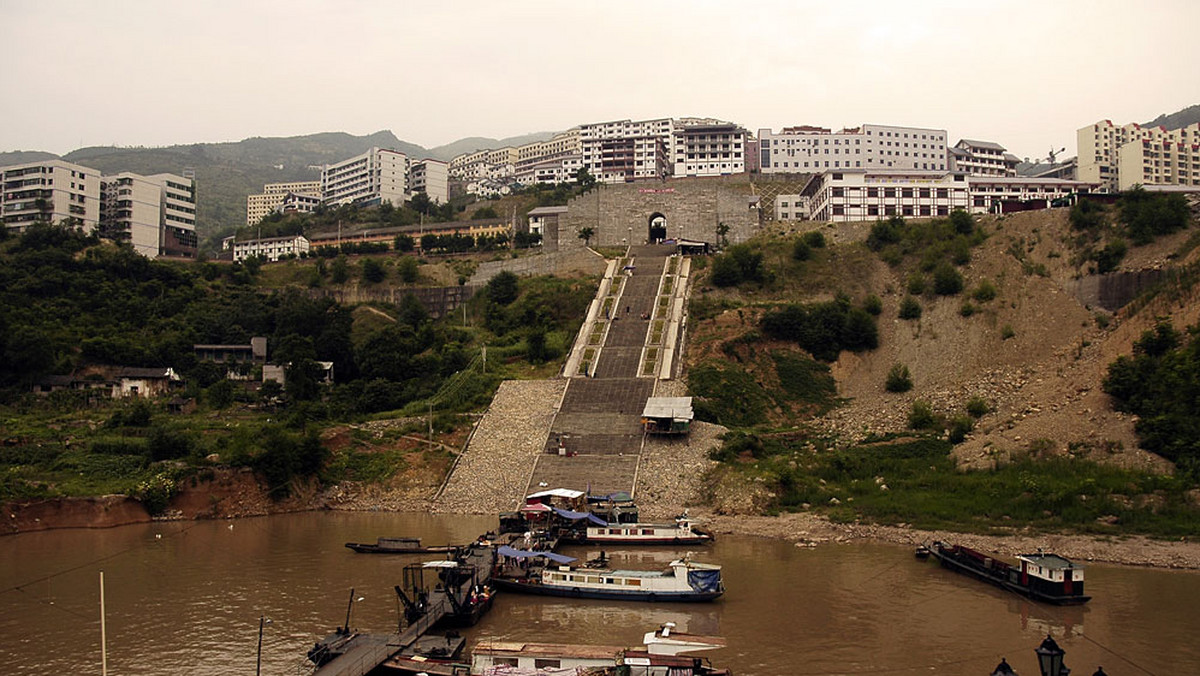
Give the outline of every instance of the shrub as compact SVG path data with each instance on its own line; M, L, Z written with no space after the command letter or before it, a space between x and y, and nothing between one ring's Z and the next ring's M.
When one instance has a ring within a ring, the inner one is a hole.
M986 414L990 411L990 407L986 400L978 396L973 396L966 402L966 410L969 415L975 418L979 418Z
M793 247L792 254L793 260L806 261L810 259L812 255L812 248L805 240L805 238L800 238L795 241Z
M954 444L961 443L973 428L974 421L971 417L959 415L951 419L949 427L949 441Z
M518 298L518 276L508 271L502 271L493 277L486 285L489 300L501 306L507 306Z
M1123 239L1118 238L1111 241L1101 250L1092 254L1092 258L1097 264L1097 273L1102 274L1116 270L1127 253L1127 245Z
M1086 199L1080 199L1071 209L1069 217L1070 222L1073 228L1079 230L1091 230L1097 228L1103 223L1104 211L1104 206L1096 202Z
M882 311L882 301L877 295L871 294L863 301L863 309L870 314L874 316L880 315Z
M917 272L913 272L908 276L906 284L907 292L911 295L918 296L924 293L927 288L927 281L924 275Z
M1010 324L1005 324L1001 329L1000 333L1002 340L1007 340L1015 337L1015 332L1013 328Z
M973 216L965 211L960 209L955 209L950 215L950 221L956 232L963 235L969 235L973 233L975 228L975 220Z
M1186 199L1180 194L1149 193L1139 187L1123 192L1118 202L1120 217L1135 245L1142 245L1150 243L1158 236L1169 234L1187 227L1190 213Z
M934 269L934 291L939 295L946 296L955 295L961 292L965 283L962 276L949 262L942 262Z
M826 241L823 233L816 231L810 231L804 235L803 239L810 248L824 248L826 245Z
M980 281L971 294L973 299L979 302L987 302L993 300L997 295L997 290L995 286L990 280L985 279Z
M361 277L364 282L372 284L382 282L386 277L386 270L377 260L369 258L363 261L361 271Z
M962 317L969 317L976 313L977 309L976 306L969 301L964 301L961 306L959 312Z
M927 402L918 400L913 402L908 417L908 423L910 428L916 430L924 430L936 428L937 421L931 405Z
M888 374L885 385L885 389L889 392L898 393L906 392L912 389L913 385L910 372L907 366L897 363L891 369Z
M765 314L759 324L764 332L778 339L794 341L816 358L825 361L834 361L842 349L856 351L873 349L878 346L878 331L875 318L861 308L852 308L848 299L843 296L831 302L802 305L788 305Z
M919 319L922 314L922 309L920 304L917 299L910 295L905 297L900 304L898 315L900 319L909 320Z

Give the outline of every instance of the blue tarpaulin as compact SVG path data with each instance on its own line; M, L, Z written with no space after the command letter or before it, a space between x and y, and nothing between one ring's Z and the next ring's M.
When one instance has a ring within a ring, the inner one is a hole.
M558 508L554 508L554 512L561 517L574 521L582 519L587 519L592 523L599 526L608 526L607 522L588 512L579 512Z
M576 560L575 558L550 552L544 552L520 550L504 545L497 548L497 554L504 556L521 559L543 557L560 564L567 564Z
M721 585L721 570L690 570L687 572L688 582L691 588L697 592L713 592L720 591Z

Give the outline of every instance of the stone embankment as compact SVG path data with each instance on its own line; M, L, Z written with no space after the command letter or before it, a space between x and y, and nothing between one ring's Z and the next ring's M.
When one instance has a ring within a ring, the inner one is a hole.
M431 508L438 512L473 514L493 514L514 509L520 505L538 454L543 452L555 411L563 395L566 379L531 381L506 381L502 383L489 408L477 427L466 452L460 459L447 485Z

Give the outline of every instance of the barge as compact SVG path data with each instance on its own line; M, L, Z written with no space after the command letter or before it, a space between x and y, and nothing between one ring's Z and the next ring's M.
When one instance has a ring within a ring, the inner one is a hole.
M923 552L938 560L944 568L968 575L1038 601L1059 605L1074 605L1086 603L1092 598L1084 593L1084 568L1061 556L1045 553L1040 550L1034 554L1017 555L1018 565L1013 565L962 545L952 545L938 540L928 545L922 545L917 551L919 558Z

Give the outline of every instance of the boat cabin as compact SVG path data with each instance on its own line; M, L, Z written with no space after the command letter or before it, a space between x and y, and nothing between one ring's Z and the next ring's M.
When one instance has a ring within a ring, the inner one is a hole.
M1048 596L1084 596L1084 571L1082 566L1058 555L1039 552L1035 554L1023 554L1016 557L1020 564L1020 584Z
M527 674L545 673L537 670L562 670L615 665L618 654L623 650L623 646L585 645L482 640L472 650L471 674Z

